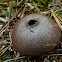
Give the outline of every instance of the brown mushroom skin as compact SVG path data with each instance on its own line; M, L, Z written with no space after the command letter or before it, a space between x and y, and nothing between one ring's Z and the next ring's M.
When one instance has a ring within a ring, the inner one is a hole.
M48 54L49 52L54 50L56 46L60 44L61 32L57 25L55 21L41 14L34 14L36 13L27 15L17 22L12 33L12 40L13 46L15 49L16 50L24 55L29 56L41 56L43 54Z

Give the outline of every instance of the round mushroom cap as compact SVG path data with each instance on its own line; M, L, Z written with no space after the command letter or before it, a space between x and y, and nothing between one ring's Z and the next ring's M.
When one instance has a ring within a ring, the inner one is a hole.
M49 52L54 50L56 46L60 44L61 32L57 25L55 21L50 18L48 18L48 17L41 14L34 14L36 13L27 15L17 22L15 26L14 25L14 29L12 33L12 40L13 46L15 49L16 50L22 54L28 56L41 56L43 54L48 54Z

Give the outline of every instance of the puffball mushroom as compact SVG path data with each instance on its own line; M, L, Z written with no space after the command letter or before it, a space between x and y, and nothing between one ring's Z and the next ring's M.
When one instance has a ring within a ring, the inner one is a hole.
M13 46L15 49L16 50L22 54L28 56L41 56L43 54L48 54L49 52L54 50L56 46L60 44L61 32L57 25L55 21L50 18L48 18L48 17L41 14L34 14L36 13L28 15L27 15L17 22L15 26L14 27L12 34L12 40Z

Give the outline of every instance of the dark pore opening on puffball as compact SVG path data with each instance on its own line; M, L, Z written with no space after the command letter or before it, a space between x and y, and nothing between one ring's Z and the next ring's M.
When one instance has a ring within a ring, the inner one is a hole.
M29 26L31 26L35 24L36 24L37 21L35 20L30 20L28 23Z

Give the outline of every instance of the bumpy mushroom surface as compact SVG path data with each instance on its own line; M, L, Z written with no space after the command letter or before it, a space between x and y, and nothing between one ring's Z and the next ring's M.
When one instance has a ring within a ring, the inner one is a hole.
M48 52L54 50L54 48L58 45L59 45L60 42L61 32L56 23L57 22L53 22L55 21L43 15L39 14L29 14L31 15L27 15L21 19L21 20L17 22L14 28L12 35L12 41L14 42L12 42L15 49L16 50L24 55L31 56L39 56L43 54L48 54Z

